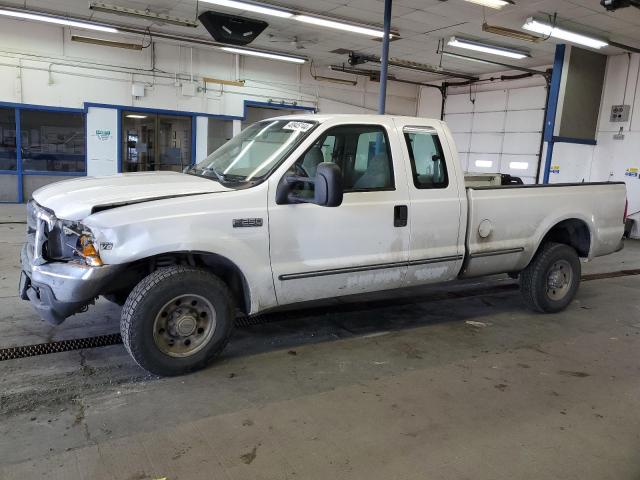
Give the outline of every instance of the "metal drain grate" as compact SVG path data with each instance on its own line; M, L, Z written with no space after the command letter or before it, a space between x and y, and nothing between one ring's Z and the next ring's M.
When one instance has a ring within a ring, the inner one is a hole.
M0 349L0 361L23 358L62 352L115 345L123 342L119 333L78 339L65 340L53 342ZM401 298L367 302L368 308L399 305L414 301L432 301L480 296L517 290L517 285L513 284L495 286L451 292L441 292L426 296ZM317 310L302 310L300 311L285 311L278 313L236 318L235 323L236 327L243 328L266 324L271 322L317 314ZM589 274L581 276L583 281L587 281L640 275L640 269L634 269L598 274ZM364 308L362 304L346 304L324 307L325 314L334 311L352 311Z
M66 340L47 343L38 344L15 347L0 349L0 361L29 357L54 353L100 347L113 345L122 343L121 335L119 333L86 338Z

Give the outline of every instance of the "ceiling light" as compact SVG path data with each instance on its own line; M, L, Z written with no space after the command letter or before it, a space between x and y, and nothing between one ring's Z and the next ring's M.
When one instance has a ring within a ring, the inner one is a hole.
M296 15L294 18L295 20L310 24L336 29L353 33L357 33L379 38L385 37L383 30L351 24L349 23L331 20L325 18L306 15Z
M289 62L303 64L308 60L303 57L298 57L280 54L244 49L232 47L221 47L221 50L242 55L254 56L276 60Z
M240 9L240 10L252 12L284 18L291 18L295 13L286 10L280 9L265 5L242 1L230 0L202 0L203 2L213 4L224 7L231 8Z
M508 5L514 4L514 2L510 0L465 0L466 2L477 4L482 6L496 9L500 9Z
M478 58L461 55L451 52L449 52L442 50L441 53L446 56L449 57L463 60L486 64L489 65L494 64L493 62Z
M525 23L522 28L548 37L552 37L593 48L598 49L602 48L608 45L608 42L569 31L550 24L535 19L530 16Z
M71 40L77 42L105 46L139 51L143 49L143 45L139 44L130 43L107 40L96 38L75 35L71 35Z
M119 31L114 28L88 23L70 20L62 18L50 16L34 14L6 9L0 9L0 15L17 18L28 20L38 21L79 28L94 30L111 33L116 33Z
M154 21L158 22L190 27L197 27L198 23L194 20L180 18L161 13L156 13L149 10L141 10L130 8L99 2L91 2L88 7L93 10L111 14L130 16L154 20Z
M145 115L132 114L128 114L127 113L126 118L135 119L145 119L148 117Z
M448 43L449 46L468 49L484 53L503 56L516 59L522 59L530 56L530 53L524 51L496 46L469 40L455 37L451 37Z

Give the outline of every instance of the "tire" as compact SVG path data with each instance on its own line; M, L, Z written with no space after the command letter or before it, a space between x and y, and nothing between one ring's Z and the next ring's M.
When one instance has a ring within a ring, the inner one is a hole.
M213 274L201 269L184 266L172 266L156 270L139 282L127 298L122 312L120 326L123 343L134 360L144 369L151 373L162 376L180 375L203 368L226 347L234 325L234 304L232 295L225 283Z
M520 273L520 287L523 298L529 308L542 313L554 313L564 310L574 298L580 284L581 268L580 261L576 251L573 247L563 244L549 242L544 244L528 266Z

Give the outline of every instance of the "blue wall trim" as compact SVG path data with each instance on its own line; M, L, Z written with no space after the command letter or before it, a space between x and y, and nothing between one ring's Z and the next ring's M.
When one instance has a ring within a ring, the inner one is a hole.
M22 147L21 124L21 110L17 108L14 110L15 114L15 133L16 153L17 183L18 181L17 190L18 195L17 202L20 203L24 203L23 167L22 162Z
M555 124L563 69L566 47L563 43L556 46L555 56L551 81L550 86L549 98L547 106L547 115L545 120L544 141L548 142L547 149L547 153L545 161L545 166L543 174L543 183L548 185L553 152L553 135L555 128Z
M567 143L576 144L593 145L597 145L597 141L592 139L585 139L566 137L555 136L551 139L555 143Z
M83 113L86 111L81 108L72 108L49 106L44 105L28 104L21 103L1 102L0 100L0 108L12 108L26 110L50 111L55 112L78 113Z

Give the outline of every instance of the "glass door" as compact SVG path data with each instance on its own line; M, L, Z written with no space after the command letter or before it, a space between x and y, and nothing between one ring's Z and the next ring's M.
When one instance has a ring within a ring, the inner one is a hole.
M163 115L148 113L123 112L123 159L122 172L129 172L163 170L181 171L191 163L191 135L192 121L191 117Z

